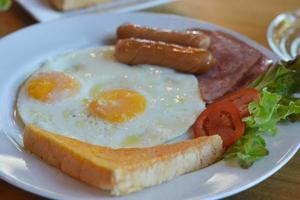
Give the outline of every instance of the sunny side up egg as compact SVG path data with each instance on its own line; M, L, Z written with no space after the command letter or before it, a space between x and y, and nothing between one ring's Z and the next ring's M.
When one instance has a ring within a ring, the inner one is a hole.
M198 81L193 75L183 74L170 69L147 65L132 67L115 61L112 47L100 47L96 48L80 50L60 56L47 62L39 69L32 74L22 86L17 99L17 110L24 124L33 124L39 127L52 132L84 141L89 143L117 148L122 147L138 147L151 146L164 143L185 133L192 125L205 106L199 94Z

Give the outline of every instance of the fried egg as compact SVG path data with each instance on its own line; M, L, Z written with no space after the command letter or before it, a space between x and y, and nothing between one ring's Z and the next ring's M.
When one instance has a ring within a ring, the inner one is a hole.
M80 50L59 56L47 62L30 76L21 87L17 101L17 110L24 124L33 124L48 131L59 134L93 144L107 146L115 148L126 147L141 147L152 146L164 143L187 132L203 109L205 105L200 96L198 82L195 76L176 72L174 70L151 65L142 65L133 67L117 62L113 56L113 47L99 47Z

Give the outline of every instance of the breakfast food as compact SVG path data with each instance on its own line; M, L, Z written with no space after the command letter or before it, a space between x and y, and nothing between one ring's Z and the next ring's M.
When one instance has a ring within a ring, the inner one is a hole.
M182 31L174 31L167 29L159 29L131 24L127 23L120 26L118 28L116 32L118 40L119 39L134 38L145 39L154 41L158 41L167 43L193 47L204 49L208 48L210 44L210 39L207 35L200 31L194 30L188 31L190 30Z
M235 91L237 91L242 88L246 87L258 77L263 74L270 68L272 64L272 60L271 60L264 56L262 56L256 63L256 64L251 67L247 72L248 73L244 74L242 78L235 84L233 88L231 88L230 92Z
M162 42L158 42L147 40L137 39L123 39L118 41L116 45L115 57L119 61L131 65L147 64L158 65L167 67L175 69L181 72L187 72L196 74L200 74L206 72L213 66L215 62L214 58L210 52L205 50L196 48L179 46L180 45L169 44Z
M238 110L242 118L246 117L250 115L248 108L248 105L250 102L257 101L260 99L260 95L259 91L254 88L248 88L243 88L238 91L228 94L220 98L216 99L215 103L220 103L227 102L231 103L238 108Z
M49 0L50 3L57 9L62 11L73 10L88 7L95 5L99 3L102 3L112 1L110 0L75 0Z
M255 49L225 33L203 30L180 32L161 30L129 24L119 26L117 31L118 39L115 47L102 47L80 50L60 56L47 62L30 76L20 89L17 101L17 111L25 125L24 144L25 149L68 174L93 186L110 191L115 195L123 195L170 180L175 177L207 166L217 161L224 151L227 158L237 158L241 166L248 167L254 162L267 154L264 141L258 134L260 130L276 123L291 114L300 112L295 102L285 105L280 105L280 110L271 122L272 116L262 120L265 115L274 112L258 111L265 108L261 103L272 97L264 87L243 88L269 68L270 62L262 53ZM178 142L178 137L184 134L190 139ZM272 88L276 87L268 77L263 85L272 83ZM292 69L289 73L292 77L299 75ZM256 83L264 80L264 74ZM263 112L264 116L256 116ZM275 98L271 103L277 103Z
M108 146L116 148L125 147L141 147L158 145L184 134L192 125L201 111L206 107L201 98L199 92L197 79L192 75L179 73L167 68L146 65L136 68L117 62L113 56L113 48L107 47L97 47L99 48L84 49L60 56L45 63L42 67L32 74L22 87L18 96L17 105L18 113L25 124L33 124L43 129L94 144Z
M200 89L202 97L206 102L212 102L216 99L233 90L237 90L241 88L246 86L261 74L265 72L271 64L270 60L266 58L263 54L254 48L227 34L222 32L214 31L200 30L211 37L211 44L208 50L211 51L216 60L216 64L213 66L209 72L199 76L198 77L200 84Z
M245 130L245 125L242 121L239 111L232 103L228 102L224 102L220 103L216 103L209 106L207 108L205 111L203 111L195 123L193 131L195 138L205 136L216 135L216 133L222 137L223 143L223 147L226 149L239 139L243 134Z
M203 137L182 142L175 144L168 144L145 148L115 149L93 145L45 131L34 126L30 125L25 127L24 138L24 145L25 149L37 155L50 164L60 169L64 172L72 176L93 186L106 190L110 190L113 195L122 195L137 191L172 179L178 176L207 166L215 162L222 154L222 141L219 136Z

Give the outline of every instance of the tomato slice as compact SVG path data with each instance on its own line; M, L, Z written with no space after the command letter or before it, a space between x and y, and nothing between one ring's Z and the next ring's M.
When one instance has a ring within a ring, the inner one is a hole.
M194 124L193 129L194 137L207 136L213 135L217 134L220 135L223 141L223 148L227 148L240 138L243 134L245 130L245 125L242 121L239 110L231 103L227 102L222 102L218 103L215 103L208 106L200 115Z
M231 93L222 97L218 99L217 99L215 103L226 102L230 102L234 104L238 109L240 112L242 118L249 116L250 114L248 110L248 104L254 101L258 101L260 97L260 95L259 91L253 88L245 88L235 92Z

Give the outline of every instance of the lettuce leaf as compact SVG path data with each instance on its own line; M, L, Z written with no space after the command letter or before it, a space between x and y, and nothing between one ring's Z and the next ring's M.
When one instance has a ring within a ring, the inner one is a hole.
M251 166L255 161L260 159L268 155L268 151L266 148L265 140L262 136L267 132L271 133L274 136L277 132L277 128L276 126L279 121L284 120L293 114L300 114L300 100L292 101L285 105L280 103L282 96L278 95L279 94L269 92L265 87L261 94L261 98L259 102L254 102L249 104L249 108L250 116L242 120L246 123L247 129L243 136L225 152L224 156L225 160L236 160L242 168L247 168Z
M260 159L268 155L268 151L266 148L266 144L264 139L252 129L248 129L243 137L242 137L233 145L229 147L224 156L225 161L226 160L232 160L237 161L239 165L243 168L249 168L255 161Z
M0 11L5 11L9 9L12 3L12 1L10 0L0 0Z
M266 88L264 88L261 94L261 98L259 102L253 102L248 105L249 113L250 111L250 116L242 120L246 123L247 127L254 129L260 132L269 132L273 134L275 134L277 130L276 125L280 120L286 117L286 113L289 110L283 109L287 107L280 106L279 102L281 98L281 96L275 93L272 93L268 92Z
M298 99L293 95L300 90L300 55L294 60L286 62L282 61L271 67L267 72L256 79L250 86L258 89L261 93L260 100L257 102L253 102L248 105L250 116L242 120L246 123L247 129L243 136L225 152L224 156L225 160L236 160L242 168L248 168L256 161L269 154L263 137L264 133L271 133L271 135L275 135L277 133L277 129L276 125L281 121L287 119L294 122L300 118L300 99Z
M261 90L264 88L268 88L268 91L274 93L278 94L282 96L290 96L294 93L300 90L300 55L293 60L285 62L286 61L281 61L270 67L268 71L256 79L250 86L255 88L259 90Z

